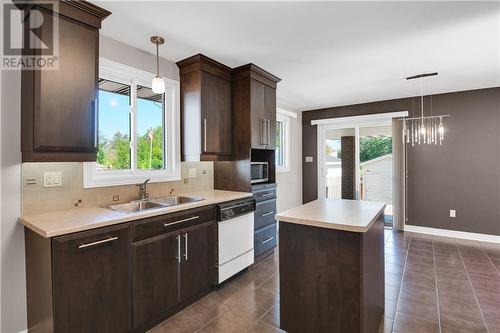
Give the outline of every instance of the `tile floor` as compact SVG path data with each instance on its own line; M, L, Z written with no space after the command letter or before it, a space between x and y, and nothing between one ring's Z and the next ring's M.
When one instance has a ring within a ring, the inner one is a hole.
M386 230L385 265L386 276L385 305L385 318L381 323L380 332L422 333L443 332L500 332L500 244L483 243L446 238L395 232ZM283 332L279 328L279 292L278 255L277 253L221 288L211 293L196 303L151 330L151 333L205 332Z

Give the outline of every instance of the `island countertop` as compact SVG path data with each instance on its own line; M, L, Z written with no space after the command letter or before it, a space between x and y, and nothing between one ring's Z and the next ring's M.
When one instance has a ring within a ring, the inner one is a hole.
M160 215L189 209L253 196L251 192L242 192L215 190L178 194L185 196L191 196L203 198L203 200L184 204L126 214L103 207L94 207L78 208L67 210L20 217L19 222L36 233L46 238L63 235L71 233L98 228Z
M345 231L356 232L367 232L380 215L384 210L386 204L381 202L326 198L319 199L297 207L281 212L276 215L276 219L281 222L285 222Z

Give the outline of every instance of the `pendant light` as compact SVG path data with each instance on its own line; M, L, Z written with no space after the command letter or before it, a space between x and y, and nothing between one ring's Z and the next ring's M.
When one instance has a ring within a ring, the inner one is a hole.
M160 76L159 71L159 45L160 45L164 44L165 40L165 39L159 36L152 36L150 40L151 40L152 43L156 45L156 76L152 81L152 91L155 93L159 94L163 94L165 91L165 84L164 79Z
M444 124L444 118L451 116L449 115L433 115L432 104L432 94L430 97L431 99L430 116L424 116L424 102L423 81L421 84L421 112L420 117L404 118L399 119L403 122L402 131L402 142L413 146L423 144L443 145L445 131ZM420 74L406 78L406 80L418 79L422 79L426 77L439 75L436 71L435 73L430 73Z

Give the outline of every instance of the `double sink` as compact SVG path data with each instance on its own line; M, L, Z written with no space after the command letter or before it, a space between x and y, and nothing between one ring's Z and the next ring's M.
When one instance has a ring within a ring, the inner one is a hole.
M112 210L127 214L145 211L150 210L163 208L185 204L205 200L202 198L197 197L177 196L166 196L152 199L142 200L137 200L119 204L114 204L107 207Z

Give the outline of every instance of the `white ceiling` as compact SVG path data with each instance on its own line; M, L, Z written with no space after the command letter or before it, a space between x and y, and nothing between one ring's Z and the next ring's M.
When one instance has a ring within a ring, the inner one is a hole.
M439 71L439 77L427 80L424 93L437 93L500 86L500 2L228 2L98 1L99 5L114 13L103 23L102 34L147 51L155 52L148 38L155 33L167 37L167 44L161 48L161 56L175 62L197 53L202 53L232 67L252 62L281 78L278 88L278 106L296 111L418 95L420 82L404 80L406 76L424 72Z

